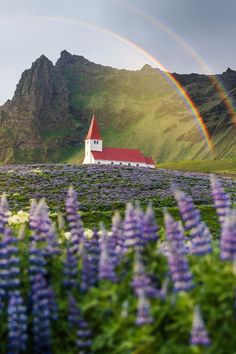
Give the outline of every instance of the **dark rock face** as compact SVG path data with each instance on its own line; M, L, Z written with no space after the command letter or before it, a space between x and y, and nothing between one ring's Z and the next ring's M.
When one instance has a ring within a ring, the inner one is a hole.
M143 112L136 110L130 111L125 104L125 98L119 112L116 109L116 99L121 91L126 97L132 96L137 102L137 108L141 97L144 103L156 89L164 86L160 71L148 65L137 71L120 70L92 63L82 56L73 55L64 50L55 65L43 55L33 63L31 68L24 72L18 84L13 98L0 107L0 141L1 145L0 156L0 162L58 162L64 158L68 150L78 148L83 142L83 138L88 126L93 109L97 109L105 129L109 126L128 126L133 118L133 124L141 119ZM224 149L220 151L219 156L224 157L227 152L227 140L236 147L235 135L235 129L223 98L219 94L210 76L196 74L182 75L174 74L176 78L189 94L201 113L211 135L218 141L226 141ZM215 77L221 82L233 103L236 99L236 72L228 68L226 72ZM157 112L166 107L165 102L157 108ZM192 134L183 132L183 136L187 139ZM142 88L142 82L146 85L148 92ZM185 116L177 118L180 122L184 120ZM140 87L134 83L141 82ZM166 131L172 128L167 126ZM178 124L177 120L173 125Z
M18 160L25 159L30 161L39 160L47 160L47 154L50 148L59 149L61 141L54 142L52 148L50 144L44 145L44 137L48 136L56 130L61 129L66 129L71 127L69 96L69 92L65 78L43 54L42 56L33 63L31 69L25 71L22 75L15 92L13 99L0 108L0 121L1 127L0 140L4 146L11 150L11 154L8 154L5 159L13 162Z

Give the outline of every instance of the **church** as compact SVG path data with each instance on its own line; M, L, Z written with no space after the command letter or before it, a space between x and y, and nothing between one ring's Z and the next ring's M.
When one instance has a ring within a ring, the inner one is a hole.
M94 113L92 119L88 133L85 139L85 155L84 159L83 164L103 164L122 165L129 166L144 167L155 168L154 160L150 157L145 157L140 150L137 149L121 148L103 147L103 140L99 128L95 114Z

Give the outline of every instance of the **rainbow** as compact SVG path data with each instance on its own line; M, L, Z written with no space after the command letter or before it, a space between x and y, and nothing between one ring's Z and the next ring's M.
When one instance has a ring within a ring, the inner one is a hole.
M118 0L110 0L119 6L121 6L131 12L142 18L155 27L159 29L170 37L178 44L195 60L208 76L209 79L216 89L219 94L229 113L231 117L234 125L236 123L236 109L233 101L228 94L221 81L217 79L212 70L204 61L199 55L184 39L171 29L164 24L164 23L132 6L126 2L126 3L122 0L116 1Z
M140 54L144 57L150 62L155 64L162 72L169 81L173 84L180 96L183 100L195 119L196 122L200 129L200 131L212 156L214 156L214 151L213 142L205 124L196 106L188 94L175 77L168 71L166 67L162 64L152 55L146 51L141 47L132 41L125 37L112 31L87 22L68 18L63 17L49 16L29 16L28 19L39 20L53 22L58 22L75 25L79 25L87 28L95 30L110 36L116 39L134 50Z

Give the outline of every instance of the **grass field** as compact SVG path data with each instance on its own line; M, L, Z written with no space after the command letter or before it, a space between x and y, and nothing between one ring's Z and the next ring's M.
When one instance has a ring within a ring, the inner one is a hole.
M188 161L174 162L170 162L162 164L157 165L157 168L163 168L171 170L187 171L191 172L214 173L236 176L236 159L228 160L204 160Z

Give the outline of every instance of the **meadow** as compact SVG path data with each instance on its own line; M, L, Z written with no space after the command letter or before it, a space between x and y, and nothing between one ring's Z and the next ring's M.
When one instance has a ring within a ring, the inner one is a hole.
M231 176L235 178L236 176L236 159L227 159L223 160L196 160L176 162L169 162L158 165L157 167L166 169L184 171L198 172L209 173L217 173L222 175Z
M0 167L0 188L3 193L0 204L0 296L1 340L0 353L56 353L173 354L221 354L236 353L236 340L234 335L236 328L236 272L235 267L236 245L236 216L235 211L236 181L228 177L209 178L209 174L108 166L25 165Z

